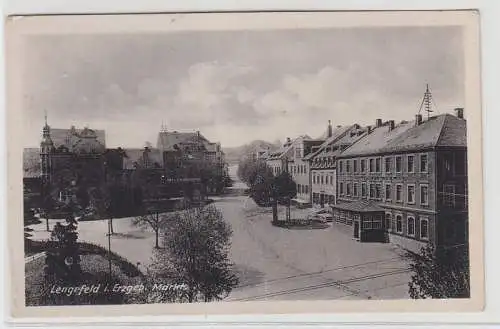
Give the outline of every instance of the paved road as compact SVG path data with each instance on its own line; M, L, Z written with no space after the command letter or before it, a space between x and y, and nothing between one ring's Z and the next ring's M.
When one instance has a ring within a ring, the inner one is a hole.
M240 287L234 290L229 300L303 299L350 299L407 298L409 276L406 264L400 260L396 250L390 244L368 243L360 243L353 240L343 227L332 226L325 229L305 230L292 230L275 227L270 224L271 210L257 207L252 200L238 193L238 189L243 187L239 181L233 194L217 201L216 205L223 213L225 218L231 225L234 233L232 238L231 257L236 266L240 279ZM232 169L233 179L237 179ZM285 209L280 209L282 216Z

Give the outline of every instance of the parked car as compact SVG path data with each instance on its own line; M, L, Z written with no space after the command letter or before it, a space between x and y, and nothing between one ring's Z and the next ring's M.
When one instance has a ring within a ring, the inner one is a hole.
M318 214L309 214L306 218L306 220L313 222L317 222L326 223L327 221L324 217Z
M333 221L333 216L331 212L327 209L321 208L323 209L318 209L313 211L309 216L308 214L308 218L313 219L315 219L322 222L329 222Z

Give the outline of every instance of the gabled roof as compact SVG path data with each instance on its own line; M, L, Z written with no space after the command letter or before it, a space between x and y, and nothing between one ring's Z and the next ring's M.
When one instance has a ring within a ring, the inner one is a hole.
M383 149L384 152L397 151L401 151L417 149L433 147L467 147L466 132L466 121L449 114L446 114L433 117L417 126L413 126L396 137Z
M270 153L268 159L266 160L274 160L281 159L284 155L288 154L290 150L294 147L296 141L302 138L305 141L313 141L310 136L306 135L301 135L290 141L290 144L286 146L282 146L280 149Z
M389 130L388 124L385 124L380 127L373 128L373 130L344 151L340 156L344 156L361 155L377 153L381 152L391 141L402 133L409 129L413 126L413 123L406 122L408 123L401 123L395 126L393 130Z
M407 122L403 122L395 126L393 130L389 130L389 126L387 122L380 127L376 128L370 133L347 149L340 155L341 157L363 155L392 152L398 152L416 150L437 147L466 147L466 121L449 114L444 114L428 118L419 125L415 125L415 121Z
M135 169L137 166L142 167L144 163L143 158L145 150L144 148L139 149L137 148L128 148L124 149L125 155L123 159L123 169ZM148 153L148 157L150 166L150 168L161 168L163 165L163 159L162 152L158 149L151 148Z
M191 132L163 131L158 134L157 144L157 148L163 151L170 151L174 150L174 145L178 144L197 143L199 142L205 144L205 145L209 143L207 139L202 135L198 132Z
M319 155L326 155L330 156L333 155L337 155L338 151L337 150L326 152L327 147L342 145L350 145L363 135L351 135L350 132L356 132L356 134L359 129L363 132L362 128L360 128L356 125L351 125L349 126L337 126L332 133L332 136L327 139L323 144L321 144L318 150L312 153L308 154L305 158L305 160L309 160Z
M105 130L96 130L87 128L81 129L77 129L73 127L71 129L51 128L50 131L50 135L56 149L61 146L65 146L72 150L72 146L79 144L87 138L90 140L95 139L105 149Z

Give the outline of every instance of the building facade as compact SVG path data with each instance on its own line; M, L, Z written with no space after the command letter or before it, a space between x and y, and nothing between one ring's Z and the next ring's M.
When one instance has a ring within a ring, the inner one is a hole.
M188 196L192 199L201 199L207 195L223 192L227 170L224 154L219 143L212 143L199 133L184 133L160 131L157 148L147 145L141 149L126 148L107 149L105 143L105 131L86 128L53 129L45 122L42 132L42 138L39 150L28 149L23 153L24 179L25 186L30 186L29 191L33 190L33 181L40 181L40 207L59 207L73 202L84 207L92 200L91 195L105 186L113 190L116 201L125 212L141 208L143 200L163 198L165 199ZM26 194L30 199L34 199L30 193Z
M85 191L99 186L104 179L105 171L105 159L104 155L106 150L103 130L93 130L86 127L80 130L73 126L69 129L51 129L46 120L42 132L42 139L40 145L40 171L42 200L53 199L60 203L67 204L87 197Z
M333 130L330 123L326 141L320 145L319 149L312 153L306 157L309 163L310 170L311 196L312 206L321 208L331 206L335 204L337 199L337 188L336 159L341 152L354 143L364 135L365 131L359 125L355 124L351 126L338 126Z
M337 180L338 204L334 208L334 220L353 226L353 233L355 237L371 235L398 244L415 251L427 243L443 245L462 243L467 239L468 214L467 209L467 167L466 122L463 117L463 109L457 109L456 115L445 114L424 119L419 114L413 122L404 121L396 125L393 121L382 122L379 118L366 135L338 156L337 170ZM347 209L355 207L358 211L357 213Z
M325 141L318 139L311 139L309 136L305 135L294 139L290 146L290 151L286 159L287 161L288 171L296 184L297 190L297 197L293 200L297 205L304 206L308 206L311 204L310 191L310 164L307 157L313 150L321 145Z

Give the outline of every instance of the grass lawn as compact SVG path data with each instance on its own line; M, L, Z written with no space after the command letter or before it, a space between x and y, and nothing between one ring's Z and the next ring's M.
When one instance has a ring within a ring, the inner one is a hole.
M101 255L95 254L87 254L81 256L81 266L85 278L82 283L73 286L90 285L100 285L99 292L86 295L76 296L73 298L66 296L60 296L50 292L53 287L45 283L44 276L45 256L30 262L25 265L25 297L27 306L59 305L74 304L116 304L125 303L127 299L134 296L129 296L122 293L105 292L104 288L107 284L110 290L117 282L121 285L136 285L141 283L141 276L132 277L123 272L117 262L112 262L112 276L111 280L108 273L109 267L107 258ZM64 283L58 286L65 287Z

